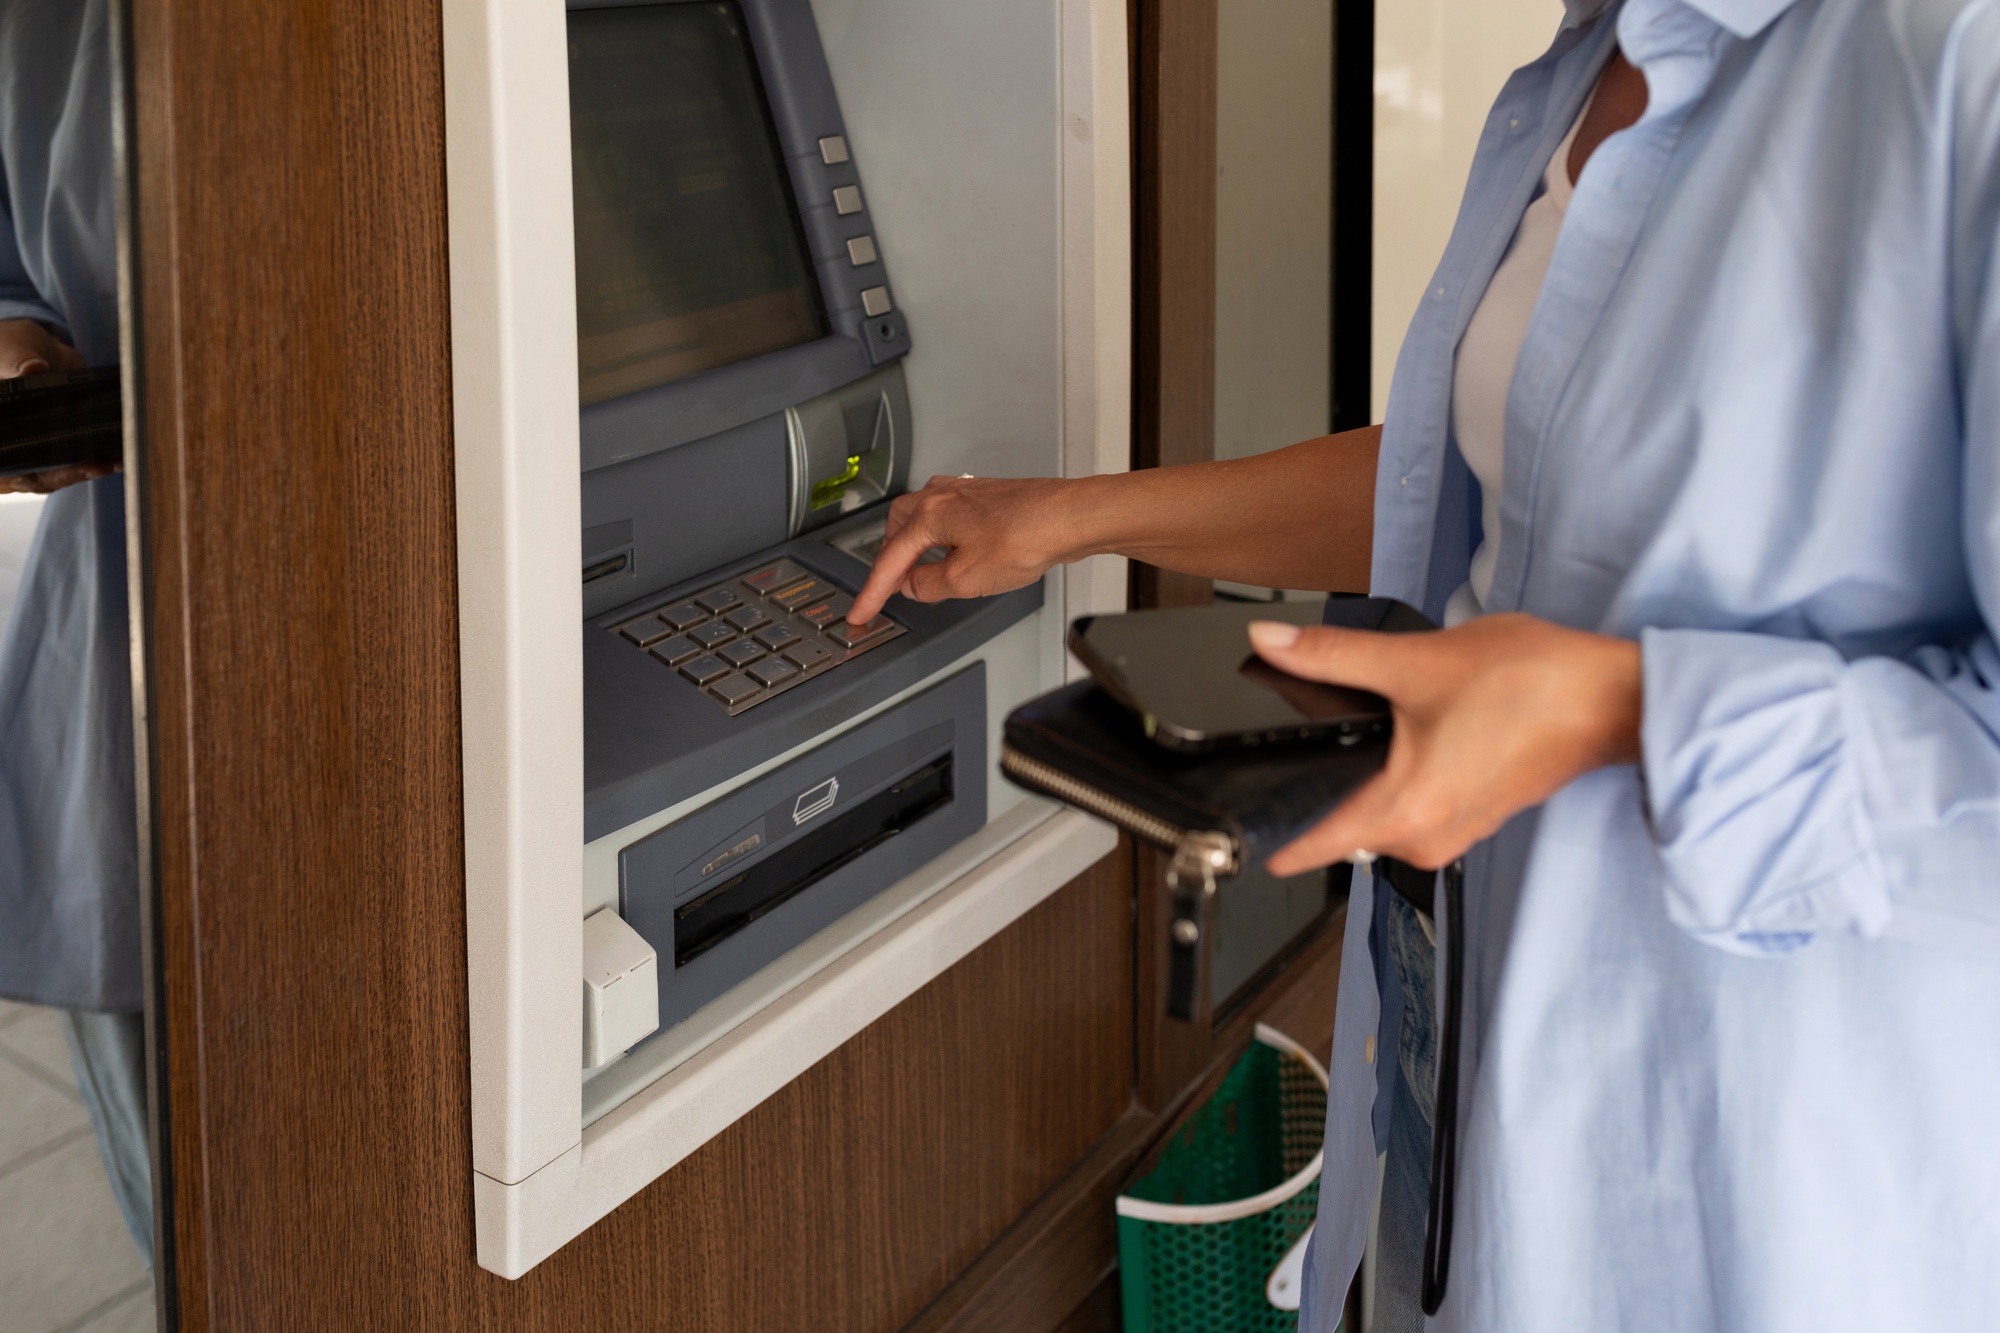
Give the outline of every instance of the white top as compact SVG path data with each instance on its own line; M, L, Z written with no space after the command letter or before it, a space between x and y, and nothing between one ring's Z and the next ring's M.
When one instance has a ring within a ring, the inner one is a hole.
M1495 571L1500 528L1499 507L1504 469L1506 404L1514 371L1573 190L1566 163L1588 103L1544 167L1541 193L1528 205L1507 252L1491 279L1459 345L1454 369L1452 426L1459 448L1480 486L1484 537L1471 562L1469 580L1448 599L1445 624L1457 625L1480 614L1490 591Z

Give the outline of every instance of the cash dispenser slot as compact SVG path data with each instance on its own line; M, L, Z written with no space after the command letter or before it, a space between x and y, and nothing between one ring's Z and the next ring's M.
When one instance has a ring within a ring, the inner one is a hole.
M658 952L661 1031L792 950L986 824L988 787L985 669L977 662L627 846L620 854L621 916Z
M953 796L953 753L946 752L836 819L773 853L771 857L675 909L675 966L683 966L791 899L950 803Z

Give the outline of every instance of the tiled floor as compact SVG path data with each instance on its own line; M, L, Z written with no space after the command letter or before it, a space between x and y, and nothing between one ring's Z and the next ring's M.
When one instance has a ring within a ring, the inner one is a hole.
M138 1333L154 1329L152 1286L112 1196L89 1119L76 1088L66 1044L55 1012L0 1001L0 1310L7 1333Z

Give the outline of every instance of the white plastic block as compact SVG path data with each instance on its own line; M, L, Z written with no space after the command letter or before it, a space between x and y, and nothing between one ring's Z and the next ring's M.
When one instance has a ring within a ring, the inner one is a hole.
M584 1066L593 1068L607 1063L655 1031L658 1025L657 955L654 949L611 908L604 908L584 921Z

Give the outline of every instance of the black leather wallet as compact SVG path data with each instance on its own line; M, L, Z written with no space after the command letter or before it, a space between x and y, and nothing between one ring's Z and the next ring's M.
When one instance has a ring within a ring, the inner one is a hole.
M1168 1013L1191 1020L1199 1004L1204 932L1218 884L1292 840L1335 807L1381 767L1387 755L1388 734L1332 737L1202 754L1174 752L1146 738L1140 718L1090 680L1046 694L1016 709L1005 722L1000 762L1003 773L1018 785L1091 813L1172 854L1167 879L1172 901ZM1383 599L1337 597L1328 604L1327 622L1371 629L1384 624ZM1412 611L1405 623L1429 624Z
M118 366L71 371L59 371L0 381L0 477L86 464L115 464L123 458L122 397Z

